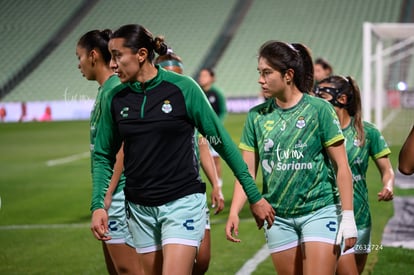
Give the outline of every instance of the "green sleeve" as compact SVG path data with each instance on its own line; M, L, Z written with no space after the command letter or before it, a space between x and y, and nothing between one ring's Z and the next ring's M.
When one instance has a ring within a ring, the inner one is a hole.
M366 140L370 140L369 145L370 145L369 149L369 153L371 157L375 160L389 155L391 154L391 150L390 150L386 141L380 131L373 124L366 122L364 122L364 127L366 138Z
M184 94L187 111L189 117L194 123L199 132L204 136L230 167L236 177L240 182L248 198L249 203L253 204L260 200L262 197L256 185L254 180L249 173L247 165L244 161L237 147L233 141L209 103L207 98L200 87L190 78L186 78L189 80L183 83L181 88Z
M243 150L253 152L257 152L258 150L257 140L256 140L254 123L255 113L256 112L250 111L249 111L244 125L240 143L239 148Z
M97 128L95 144L91 154L93 166L92 177L92 198L90 211L93 211L100 208L104 208L104 199L106 191L109 185L110 179L113 173L113 167L116 159L116 155L121 145L121 140L115 123L112 117L111 106L112 98L122 85L105 94L102 104L101 116L98 123Z
M343 141L344 137L341 128L338 117L333 107L330 103L326 101L322 101L319 110L319 125L323 126L321 128L320 126L322 142L325 147L331 146L339 141Z

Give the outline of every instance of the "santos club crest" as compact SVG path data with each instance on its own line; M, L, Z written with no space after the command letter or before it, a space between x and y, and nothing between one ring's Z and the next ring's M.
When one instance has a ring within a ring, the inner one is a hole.
M302 116L300 116L297 121L296 123L296 127L300 129L306 126L305 118Z
M162 106L162 111L165 113L170 113L172 110L172 105L171 105L169 100L165 100L163 105Z

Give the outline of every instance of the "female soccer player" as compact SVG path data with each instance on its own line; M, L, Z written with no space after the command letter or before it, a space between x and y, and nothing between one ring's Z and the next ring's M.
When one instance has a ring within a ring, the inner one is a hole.
M216 215L224 209L224 199L216 170L215 163L210 151L208 141L203 136L196 134L196 151L199 158L201 166L212 186L211 200L212 202L213 208L217 206L215 213ZM193 269L192 275L201 275L206 273L208 269L211 257L211 237L210 230L211 228L209 214L210 212L208 207L206 207L206 226L203 239L198 250ZM155 63L167 70L173 71L182 75L184 69L181 58L175 54L172 50L168 50L167 54L159 56L155 59Z
M92 202L91 208L92 214L91 230L97 239L102 241L104 254L108 272L111 274L143 274L143 270L140 264L138 255L132 245L131 236L127 228L124 201L124 194L123 190L125 183L125 178L122 174L123 167L122 160L122 151L121 149L118 156L121 160L116 162L113 171L111 166L110 171L104 176L100 182L93 181ZM99 87L97 97L91 114L90 127L90 133L92 168L92 174L94 170L94 146L96 139L100 132L106 130L101 117L102 105L106 103L108 94L114 89L121 84L119 80L110 67L109 64L111 57L108 47L108 42L111 34L110 30L98 31L100 30L93 30L84 34L77 43L76 52L79 62L78 67L84 77L88 80L98 81ZM110 182L116 182L117 189L108 191L113 196L111 205L105 205L104 198ZM105 213L106 219L101 219L101 213Z
M351 169L352 173L354 192L354 212L358 233L357 243L355 247L345 252L339 259L337 270L337 274L361 274L364 269L368 254L373 249L379 249L379 244L372 245L370 240L371 228L372 225L368 200L368 191L366 181L366 175L370 157L373 159L381 175L382 189L378 194L378 201L389 201L393 199L394 173L389 157L388 157L391 152L384 138L376 127L372 124L361 120L362 112L360 90L353 78L335 75L324 79L320 82L315 92L316 95L330 102L333 106L338 116L341 128L345 137L345 142L349 165Z
M147 29L140 25L124 25L114 32L109 42L109 49L112 55L111 66L125 85L119 92L114 91L102 110L102 116L105 122L105 131L100 132L94 147L94 182L103 182L110 172L122 142L124 143L124 172L126 177L125 192L128 224L146 274L191 274L197 249L203 237L206 219L206 207L205 185L200 178L194 150L194 126L204 136L214 137L222 141L214 145L216 149L226 161L243 186L251 204L251 209L261 228L266 220L270 227L273 222L274 211L270 204L261 196L237 148L210 106L200 87L189 77L165 70L153 64L155 53L162 55L166 53L168 48L160 37L154 37Z
M268 41L260 47L258 61L259 83L266 97L272 98L263 103L252 108L248 114L239 146L251 173L255 177L260 163L263 176L263 195L271 204L277 213L272 228L265 228L266 238L274 266L278 274L334 274L338 257L340 253L338 245L343 236L345 240L345 251L355 244L357 234L353 215L352 194L352 177L347 161L344 140L335 111L329 103L308 94L313 85L313 66L312 59L306 47L301 44L290 44L279 41ZM238 214L246 199L240 185L236 183L230 212L226 227L227 239L236 243L241 240L237 238L239 221ZM342 215L337 210L337 187L339 190Z
M216 79L215 76L215 71L211 68L202 68L199 73L198 79L198 83L205 93L213 109L221 120L223 123L227 114L226 99L222 91L214 84ZM221 160L220 155L216 152L212 146L210 146L210 151L213 157L218 177L219 177L219 182L220 188L223 184L222 179L222 171Z

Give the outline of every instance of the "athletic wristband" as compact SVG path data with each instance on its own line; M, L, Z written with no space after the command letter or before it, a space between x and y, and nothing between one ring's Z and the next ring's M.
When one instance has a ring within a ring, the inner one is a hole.
M351 210L344 210L342 213L342 218L341 223L343 231L343 238L346 239L350 238L357 237L357 230L355 221L354 216L354 212Z
M342 212L341 221L337 233L336 244L339 245L341 244L343 239L349 239L347 238L357 237L357 230L354 217L354 214L352 210L345 210Z

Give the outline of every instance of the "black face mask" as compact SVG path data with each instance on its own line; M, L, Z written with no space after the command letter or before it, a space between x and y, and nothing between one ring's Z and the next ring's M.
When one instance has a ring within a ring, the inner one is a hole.
M328 87L322 87L318 86L314 91L315 95L322 98L321 93L323 92L327 93L332 96L332 99L328 100L332 105L340 108L344 108L348 106L350 101L351 101L351 95L348 95L347 93L348 101L347 99L347 104L343 104L341 103L337 100L343 93L340 89Z

